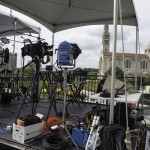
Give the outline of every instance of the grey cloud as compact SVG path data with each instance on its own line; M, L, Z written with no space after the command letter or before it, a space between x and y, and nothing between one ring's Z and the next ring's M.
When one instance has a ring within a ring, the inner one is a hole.
M92 53L87 53L83 51L83 52L79 57L77 60L77 67L81 67L81 66L85 68L89 67L90 69L90 67L93 68L98 68L99 56L95 51L90 52Z
M91 34L93 30L92 28L92 31L90 30L86 27L85 31L82 27L82 31L81 28L77 29L73 29L72 31L68 32L69 31L64 31L64 32L59 34L58 32L55 40L55 44L57 45L61 42L65 40L72 43L77 43L81 49L87 50L96 49L100 48L101 42L101 36L91 35L90 32ZM95 34L96 32L96 30L94 30ZM62 35L63 33L63 37Z

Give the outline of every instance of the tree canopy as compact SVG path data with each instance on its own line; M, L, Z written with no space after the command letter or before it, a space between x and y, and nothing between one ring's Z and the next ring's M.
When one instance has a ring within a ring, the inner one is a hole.
M116 77L123 77L124 76L124 72L123 71L120 67L116 66L116 74L115 72ZM107 76L108 74L111 75L111 73L112 67L110 67L104 74L104 76Z
M87 71L88 73L88 75L97 75L98 69L92 68L83 68L77 67L79 68L75 68L73 71L79 71L79 70L83 71Z
M27 67L23 69L22 66L20 69L19 67L20 75L24 74L24 76L33 76L33 75L35 71L35 65L36 64L32 63L31 64L27 66ZM28 63L26 64L28 64L32 61L28 61Z

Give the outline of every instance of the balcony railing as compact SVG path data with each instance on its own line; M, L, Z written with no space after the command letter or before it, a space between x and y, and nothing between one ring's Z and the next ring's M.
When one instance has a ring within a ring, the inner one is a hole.
M80 95L84 100L88 100L89 95L97 93L98 89L98 84L100 83L101 79L105 78L104 76L90 75L80 75L70 74L68 75L67 84L67 99L68 99L72 98L73 94L74 94L71 89L70 87L72 83L79 83L84 82L84 85L80 91ZM50 80L45 79L45 81L41 80L40 80L39 84L39 88L40 98L48 99L48 93L49 89L46 89L53 87L55 94L56 99L63 99L63 78L61 74L56 75L52 74L50 77ZM19 94L21 89L31 89L33 81L33 78L28 76L21 77L17 76L14 76L14 78L12 81L11 76L12 75L5 77L1 75L0 78L0 84L1 82L0 91L1 91L5 88L13 88L12 91L13 92ZM132 85L134 89L134 81L135 83L134 77L127 77L127 79ZM141 78L138 78L138 86L140 89ZM144 77L142 82L143 84L144 82Z

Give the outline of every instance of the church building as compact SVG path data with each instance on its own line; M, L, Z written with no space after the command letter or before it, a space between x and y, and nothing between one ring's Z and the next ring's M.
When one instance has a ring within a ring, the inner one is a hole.
M137 71L137 75L140 76L145 76L149 74L150 76L150 45L148 45L145 49L145 54L138 54L137 57L137 63L135 60L135 53L125 53L125 65L126 75L129 76L134 76L135 74L136 69ZM109 26L107 25L104 26L104 31L102 37L102 48L100 56L99 65L99 75L104 75L104 74L112 65L112 52L110 52L110 39ZM116 53L116 66L120 67L123 71L123 53ZM136 66L136 62L137 64L137 69Z

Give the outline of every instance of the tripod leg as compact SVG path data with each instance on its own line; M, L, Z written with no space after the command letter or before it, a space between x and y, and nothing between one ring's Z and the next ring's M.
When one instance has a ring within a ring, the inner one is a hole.
M49 96L50 102L52 105L55 111L56 116L58 116L57 108L56 103L55 94L55 92L54 88L56 87L50 86L50 90L48 94Z
M70 139L71 139L77 150L79 149L77 145L71 136L67 128L64 126L64 128L68 135Z
M48 119L50 112L52 108L53 104L51 101L49 106L47 115L46 120ZM58 115L57 114L57 116L58 116Z
M36 71L34 81L33 81L31 93L33 101L32 106L32 115L34 115L36 111L37 105L39 101L39 81L40 79L39 78L40 74L39 69L37 66L36 69L37 67Z
M15 119L15 124L19 116L24 104L25 104L26 96L25 94L22 98L23 99L18 112Z
M18 89L21 95L24 96L24 95L19 87L17 86ZM29 107L29 104L27 100L25 100L26 103Z
M55 86L53 86L50 79L49 72L45 72L42 74L41 72L41 80L43 81L43 85L47 90L48 95L50 100L50 104L49 111L51 111L52 107L54 108L56 116L58 116L56 104L55 93ZM46 83L47 80L47 85Z

